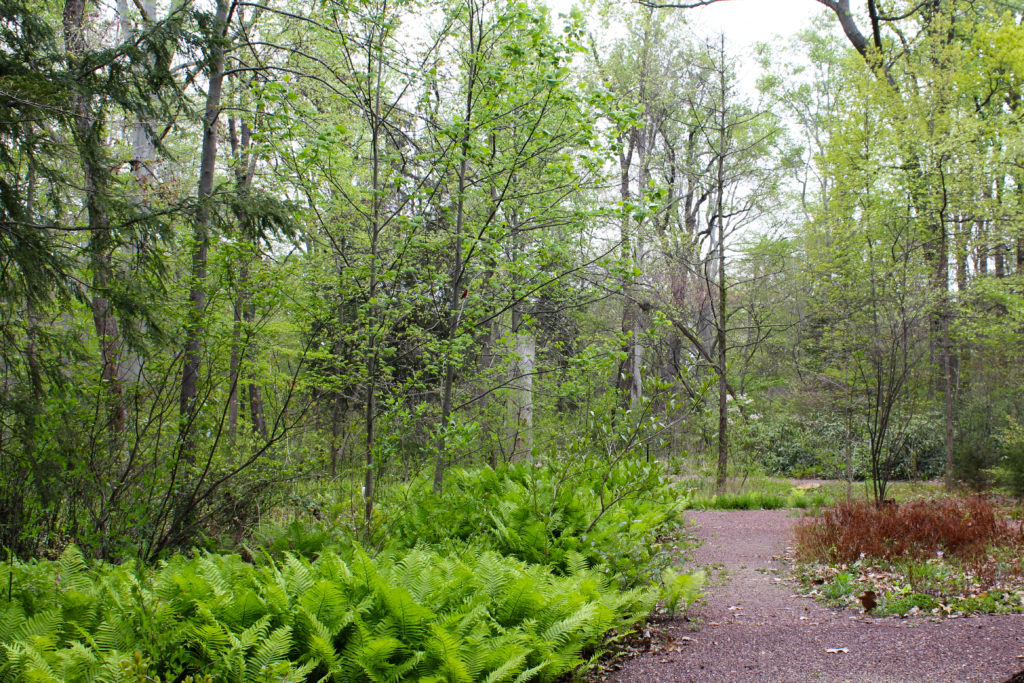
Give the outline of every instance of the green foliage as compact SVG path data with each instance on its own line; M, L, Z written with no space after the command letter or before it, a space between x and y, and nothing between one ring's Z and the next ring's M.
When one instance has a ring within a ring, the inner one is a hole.
M669 558L658 538L677 527L680 521L674 489L659 463L622 461L602 475L595 469L578 470L567 474L554 467L515 463L494 469L458 470L450 471L445 491L438 496L429 491L427 481L418 481L393 493L394 500L382 506L381 515L394 517L384 523L388 542L402 548L423 544L438 548L483 547L528 562L550 566L559 573L571 573L574 568L589 567L614 577L625 587L652 582Z
M10 562L0 570L0 582L13 588L2 603L0 680L181 680L188 676L228 681L475 681L552 680L598 658L609 645L607 633L624 634L663 597L673 610L697 599L704 576L665 572L663 591L651 585L667 558L657 539L679 523L670 503L672 492L655 465L622 463L602 477L589 470L569 481L557 478L558 470L519 463L498 469L454 470L446 493L436 497L422 480L392 491L379 512L388 544L375 558L366 554L342 525L294 521L264 525L252 540L264 548L244 555L205 553L189 558L178 554L155 566L95 562L89 567L80 551L71 545L57 561ZM639 478L647 484L609 507L600 501Z
M893 614L906 614L912 611L930 611L940 606L940 602L933 596L920 593L909 593L909 594L886 600L882 604L879 612Z
M844 420L824 413L809 419L805 416L783 415L770 419L762 418L745 423L738 431L738 444L770 474L787 477L846 479L846 447L852 449L854 479L863 479L870 476L870 467L867 461L868 442L860 435L855 436L847 447L847 426ZM944 449L940 421L934 416L912 418L894 443L892 477L899 479L932 478L941 475L944 465Z
M417 680L472 681L550 680L592 659L607 645L604 635L614 628L620 633L649 612L658 596L655 589L616 590L605 575L577 564L568 575L557 575L548 568L472 548L450 556L418 549L371 558L355 545L342 554L328 549L313 562L288 553L279 560L248 564L237 555L203 554L190 559L179 555L153 569L138 571L134 565L87 564L73 546L56 561L13 562L0 572L1 582L13 581L12 599L3 601L0 635L0 681L180 680L189 675L220 681L394 681Z
M745 423L738 434L739 446L752 454L768 473L781 476L840 478L845 475L842 447L845 436L845 425L833 419L810 420L793 416L783 416L772 419L762 418Z
M834 601L840 601L854 594L857 590L854 576L848 572L839 572L833 579L833 580L822 585L821 593L826 599Z
M675 568L669 567L662 572L662 587L661 598L669 615L674 616L678 610L685 614L693 604L705 594L701 590L706 580L706 574L704 570L698 570L688 574L677 571Z
M779 509L787 506L787 498L779 495L757 491L751 491L742 493L729 493L717 494L709 498L697 498L686 502L688 508L695 509L742 510Z
M997 482L1006 488L1010 493L1018 498L1024 498L1024 426L1019 422L1011 417L1008 421L1007 427L999 434L999 460L992 470Z

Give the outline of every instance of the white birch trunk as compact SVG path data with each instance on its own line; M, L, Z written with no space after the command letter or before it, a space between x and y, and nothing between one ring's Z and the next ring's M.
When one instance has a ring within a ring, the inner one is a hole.
M533 375L535 370L536 344L534 336L522 330L514 335L514 362L512 368L513 378L509 409L509 440L511 444L511 460L517 460L524 457L532 461L533 439Z

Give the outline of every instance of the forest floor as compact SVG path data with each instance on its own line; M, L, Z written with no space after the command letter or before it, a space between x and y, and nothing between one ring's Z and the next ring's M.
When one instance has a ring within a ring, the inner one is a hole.
M786 510L758 510L750 511L693 511L689 514L702 545L694 550L686 569L706 568L709 579L704 598L690 609L689 620L676 619L655 631L650 651L614 665L619 668L600 677L614 683L647 683L697 681L973 681L1002 682L1024 669L1024 614L986 615L943 619L886 617L877 619L858 610L829 608L796 594L797 585L788 578L787 547L792 541L792 528L799 520Z

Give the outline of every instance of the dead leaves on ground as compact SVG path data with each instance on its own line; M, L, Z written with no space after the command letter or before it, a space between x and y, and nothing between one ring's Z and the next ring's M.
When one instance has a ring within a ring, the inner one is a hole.
M1021 557L989 557L953 564L941 556L917 563L876 561L864 558L856 562L831 565L804 563L795 564L796 577L804 587L804 594L837 605L861 608L865 613L873 612L898 616L931 615L939 617L955 617L978 612L1024 612L1024 562ZM914 602L927 602L925 609Z

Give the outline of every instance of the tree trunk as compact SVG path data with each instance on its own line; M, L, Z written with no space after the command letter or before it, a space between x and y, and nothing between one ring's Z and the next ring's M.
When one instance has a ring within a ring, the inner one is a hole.
M512 367L513 379L509 407L509 438L512 460L525 458L532 462L533 458L533 375L535 368L535 339L523 326L521 313L514 311L513 318L520 319L513 323L514 359Z
M718 272L717 277L718 292L717 341L719 379L718 468L715 487L720 491L724 491L728 472L728 417L727 342L727 295L724 241L725 237L724 218L724 160L726 152L726 77L724 36L721 36L721 61L718 75L721 97L719 116L719 134L716 167L716 215Z
M211 206L217 154L217 134L221 95L224 73L224 46L222 41L226 33L229 7L226 0L218 0L214 28L215 33L209 55L209 80L203 120L203 136L197 197L198 207L194 222L189 307L185 332L185 344L179 408L181 423L179 434L180 457L177 474L179 481L188 479L187 470L195 463L197 423L199 411L198 396L201 356L206 329L204 321L207 296L206 287L211 226ZM176 502L174 516L167 538L171 542L179 542L193 512L193 494L187 492L188 487L182 486Z
M447 431L451 425L452 399L455 376L455 364L452 354L453 343L457 333L462 302L467 294L462 288L464 263L463 258L463 234L465 226L465 195L469 168L470 132L475 110L474 99L478 64L474 58L470 64L465 90L463 120L464 132L459 144L460 160L458 171L455 216L454 254L449 283L449 295L446 334L447 347L445 352L441 404L441 421L433 482L434 493L442 492L444 475L448 466ZM479 54L484 37L482 27L478 27L477 6L473 3L468 3L469 13L467 20L469 30L468 45L471 56Z
M147 127L152 127L152 121L135 120L132 129L132 158L130 163L133 174L139 187L144 188L156 181L155 171L156 149L155 141L147 131ZM134 40L136 32L130 16L128 0L117 0L117 12L119 19L119 41L124 42ZM143 0L136 5L140 10L144 24L156 20L156 0Z
M72 107L75 117L75 142L82 171L90 238L88 247L93 273L91 309L100 352L101 368L100 376L107 402L107 424L114 438L125 429L126 417L119 365L121 350L121 341L117 321L111 308L107 294L113 282L112 252L113 248L108 215L105 210L103 196L108 186L108 173L101 157L103 143L101 125L96 119L91 107L90 97L84 93L76 93L72 99ZM77 61L84 57L86 45L84 32L85 0L67 0L63 12L64 43L69 55Z
M240 302L236 301L233 307L232 336L232 341L229 368L229 378L228 437L230 442L234 443L237 436L237 427L239 412L240 355L241 351L241 324L242 320Z

